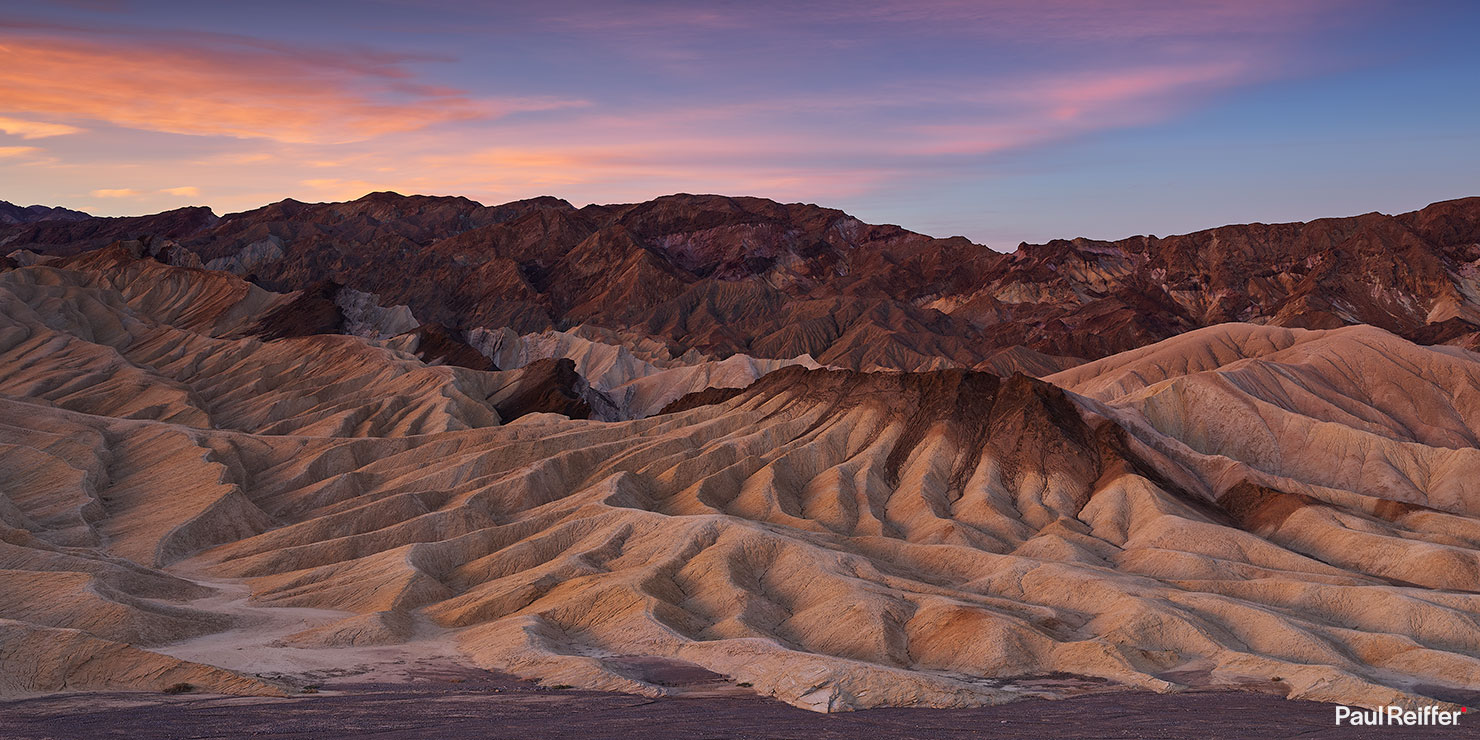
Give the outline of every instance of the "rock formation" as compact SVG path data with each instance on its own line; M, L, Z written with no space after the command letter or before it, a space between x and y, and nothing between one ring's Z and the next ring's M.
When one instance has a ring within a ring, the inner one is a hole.
M576 207L556 198L540 198L490 207L462 198L374 193L347 203L306 204L290 200L219 218L199 208L128 219L49 220L0 227L0 248L66 256L122 239L173 240L209 267L229 270L275 291L306 290L327 280L369 294L466 338L474 331L508 329L518 335L581 331L622 337L608 345L658 345L675 358L694 352L718 361L740 353L757 359L788 360L805 356L823 365L858 370L1005 369L994 360L1020 361L1025 350L1048 355L1022 367L1043 372L1152 343L1190 330L1231 321L1319 329L1358 324L1378 326L1418 343L1474 347L1480 338L1480 198L1454 200L1396 216L1373 214L1300 223L1233 225L1167 238L1140 236L1113 242L1079 239L1022 246L1002 255L961 238L935 239L892 226L871 226L834 209L753 198L675 195L640 204Z
M603 327L498 327L498 348L443 325L345 335L341 286L355 285L432 322L414 300L342 273L280 293L231 273L186 266L155 242L127 243L0 272L0 648L7 669L0 693L119 687L157 690L180 680L227 693L275 693L287 686L253 676L253 661L288 651L433 650L547 682L661 695L675 691L630 669L636 656L701 667L795 705L824 712L883 705L965 706L1114 686L1169 691L1217 685L1361 705L1470 701L1480 673L1480 355L1453 345L1422 346L1378 324L1411 319L1405 301L1337 304L1361 282L1350 270L1309 273L1265 323L1219 323L1080 364L1032 350L993 351L980 333L934 334L965 320L950 313L895 343L841 344L791 312L798 346L821 347L822 361L774 368L740 390L706 389L722 345L755 350L746 319L703 325L771 289L788 308L823 300L857 327L932 312L906 301L846 318L872 278L838 271L901 258L901 285L949 279L902 257L918 237L762 201L581 210L540 202L491 216L472 203L428 199L404 239L463 239L483 228L496 256L520 219L545 219L550 232L607 219L579 243L611 250L642 278L631 283L579 273L591 263L556 258L536 274L511 267L532 288L518 316L560 305L565 317L598 294L616 313L630 309L610 290L649 289L650 321ZM1462 258L1474 235L1460 203L1404 216L1286 229L1317 240L1312 228L1345 234L1338 253L1357 255L1395 223ZM643 418L603 422L592 406L593 374L620 388L681 370L701 375ZM1037 281L1040 292L1125 281L1172 252L1066 243L1051 248L1132 265ZM1456 308L1441 320L1469 320L1464 267L1408 256L1392 279L1450 281L1423 295ZM760 237L784 217L842 241L772 253ZM364 221L409 205L383 197L339 212L345 229L383 230ZM926 370L862 372L887 357L907 364L907 347L934 352ZM665 314L660 274L682 281L683 310ZM461 218L472 225L455 236L436 236L433 222ZM1270 249L1223 234L1209 250ZM766 218L732 231L733 208L754 209ZM1163 313L1123 336L1181 326ZM887 246L843 261L871 238Z

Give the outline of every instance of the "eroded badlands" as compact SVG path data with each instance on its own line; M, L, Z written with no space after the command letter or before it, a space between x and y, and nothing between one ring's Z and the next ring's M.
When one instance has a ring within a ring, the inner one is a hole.
M271 293L227 273L172 267L117 247L0 273L0 678L0 694L112 688L157 690L181 681L217 692L271 695L298 690L293 675L335 664L381 666L408 655L443 655L546 682L658 695L674 691L636 668L635 655L697 665L795 705L825 712L882 705L967 706L1072 692L1098 681L1159 692L1217 685L1361 705L1465 702L1480 678L1480 355L1450 346L1422 347L1368 325L1320 331L1224 323L1039 378L952 369L908 374L782 367L746 388L679 411L613 423L540 411L548 393L528 368L490 372L428 362L403 340L317 335L264 339L261 318L301 297Z

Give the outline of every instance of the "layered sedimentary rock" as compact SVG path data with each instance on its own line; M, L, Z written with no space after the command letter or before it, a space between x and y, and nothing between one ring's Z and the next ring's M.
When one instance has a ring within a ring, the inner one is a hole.
M739 390L688 394L665 413L619 423L580 418L577 360L546 357L515 370L476 370L435 354L435 332L388 338L262 330L263 319L290 305L323 307L324 296L271 292L227 272L178 267L122 246L0 272L0 655L24 677L0 683L5 692L84 687L158 688L178 680L246 694L280 689L242 673L248 651L208 651L211 641L261 636L263 649L358 650L413 643L547 682L660 694L674 691L633 668L638 657L697 665L796 705L825 712L878 705L962 706L1114 686L1160 690L1223 685L1354 704L1467 702L1480 679L1480 355L1452 346L1423 347L1375 326L1312 330L1236 323L1213 326L1039 378L958 368L902 373L786 366ZM999 361L1055 369L1037 353L1011 353ZM667 361L654 345L634 346L645 362ZM279 612L292 630L265 630Z

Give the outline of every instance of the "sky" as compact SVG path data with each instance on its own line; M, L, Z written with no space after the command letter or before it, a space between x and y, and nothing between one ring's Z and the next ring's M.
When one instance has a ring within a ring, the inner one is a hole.
M1480 3L1364 0L855 0L715 2L380 0L227 3L132 0L0 1L0 200L63 206L101 215L133 215L197 204L228 214L290 197L305 201L348 200L376 190L468 197L490 204L545 194L577 204L634 202L676 192L752 195L840 208L870 223L893 223L935 236L961 235L1008 252L1021 241L1179 233L1230 223L1290 221L1377 211L1396 213L1480 192Z

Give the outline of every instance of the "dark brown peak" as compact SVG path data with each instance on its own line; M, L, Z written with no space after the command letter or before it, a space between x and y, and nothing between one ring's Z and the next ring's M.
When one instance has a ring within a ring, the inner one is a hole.
M986 359L972 369L998 374L1005 377L1018 372L1034 377L1043 377L1085 363L1083 357L1052 355L1016 343L993 353Z
M491 360L466 343L458 334L437 323L428 323L419 326L401 336L411 335L417 338L416 355L429 364L453 365L481 371L494 371L499 369Z
M760 378L744 392L750 397L790 397L794 403L825 404L834 413L868 403L881 403L892 410L913 414L922 407L932 416L941 417L971 411L956 409L959 404L990 403L1003 381L998 375L962 369L953 369L925 372L864 372L823 368L811 369L797 364L776 370ZM986 412L989 408L976 408L975 411Z
M268 341L293 337L342 333L344 320L343 314L335 300L342 287L339 283L328 280L313 283L301 291L291 300L271 310L250 327L241 333L246 336L256 336Z
M585 274L611 267L614 261L621 261L634 254L644 251L644 247L631 231L619 225L614 225L598 229L589 235L564 255L560 261L576 274Z
M1054 262L1082 255L1086 247L1092 246L1103 249L1117 248L1118 243L1078 238L1072 239L1054 239L1041 244L1021 242L1016 251L1008 255L1008 264L1015 268L1020 268L1025 265L1037 263Z
M1412 513L1427 512L1449 513L1442 510L1420 504L1388 499L1380 499L1374 504L1372 515L1379 519L1390 522L1395 522Z
M685 286L673 275L675 270L648 253L642 253L642 258L629 266L646 277L645 283L625 286L621 293L613 289L612 294L625 294L638 299L640 304L632 307L588 305L579 317L583 323L600 324L598 311L623 317L625 323L641 328L644 333L658 335L681 334L682 344L695 347L722 357L744 349L742 323L760 318L775 319L784 314L787 296L761 281L732 282L702 281ZM784 356L795 357L801 351Z
M408 199L408 196L403 195L394 191L372 191L350 202L371 204L392 203L397 203Z
M336 299L340 291L343 289L344 285L332 279L326 279L311 283L300 290L301 295L318 297L332 301Z
M1468 262L1480 258L1480 196L1437 202L1417 211L1403 214L1396 218L1424 238L1442 247L1466 247L1465 253L1452 255L1455 259Z
M1293 514L1308 506L1327 506L1324 502L1303 494L1287 492L1257 484L1247 480L1243 480L1218 495L1217 504L1245 530L1265 536L1270 535Z
M321 220L326 216L343 217L354 214L372 212L412 215L419 208L429 204L445 203L451 205L462 205L469 208L483 208L479 204L460 196L408 196L389 191L372 192L353 200L309 203L289 198L254 209L227 215L225 221L254 222L298 221L308 219Z
M886 461L886 476L895 481L903 464L931 430L941 428L964 450L953 473L953 485L962 486L974 470L983 450L992 448L1009 479L1016 475L1016 462L1032 456L1058 458L1057 464L1088 481L1098 475L1090 428L1062 389L1018 372L1005 380L994 374L962 369L907 373L875 372L870 373L789 366L766 375L743 392L748 399L787 398L791 405L820 406L826 409L812 428L824 425L843 412L862 406L881 407L887 416L904 426Z
M470 252L479 256L496 255L520 262L541 261L549 263L565 255L572 247L588 237L598 229L598 224L581 211L540 207L530 209L504 220L470 229L434 242L428 249L444 254L453 259Z
M551 209L561 211L573 211L577 210L572 204L563 198L547 195L517 200L492 206L492 208L500 208L521 210L532 209Z
M1401 335L1406 339L1420 345L1454 344L1468 348L1475 345L1477 333L1480 333L1480 327L1459 317L1453 317L1444 321L1428 324L1415 330L1407 332Z
M11 225L31 223L50 220L75 221L93 217L89 214L66 208L40 205L20 206L0 199L0 225Z
M577 211L568 201L551 196L540 196L535 198L519 200L485 208L475 216L475 226L515 221L536 214L557 214L574 217ZM581 216L583 220L588 217Z
M318 280L303 287L303 293L327 297L332 300L334 296L339 295L340 290L343 290L343 284L333 280Z
M582 419L590 417L590 407L581 397L581 386L583 382L576 370L574 362L568 358L544 358L530 363L519 370L520 374L512 393L506 395L496 406L501 419L507 422L529 413L555 413Z
M120 267L143 258L147 253L147 248L143 241L136 239L115 240L105 246L68 256L56 261L52 265L64 269L108 269Z
M588 232L596 231L599 222L585 215L582 211L566 208L535 207L524 211L498 224L516 229L538 228L544 236L557 236L560 230L570 228L573 224Z
M91 217L73 220L47 220L11 227L17 229L7 241L7 248L28 248L44 254L73 254L105 246L115 241L145 238L180 239L214 226L219 220L208 206L192 206L143 216L123 217Z
M1371 527L1381 526L1381 522L1396 522L1415 512L1446 512L1417 504L1387 499L1372 500L1370 504L1336 500L1322 500L1309 495L1277 489L1244 479L1217 495L1217 506L1228 514L1237 526L1303 555L1317 557L1319 552L1312 552L1307 538L1293 532L1280 533L1282 526L1294 515L1304 510L1316 510L1325 519L1338 510L1344 516L1362 519ZM1451 585L1442 574L1435 576L1415 571L1411 574L1418 582L1393 578L1389 569L1380 564L1356 567L1357 572L1399 587L1447 588Z
M745 388L733 387L728 388L708 387L702 390L690 392L667 404L656 415L670 414L710 405L722 404L734 398L743 392Z
M702 231L728 225L764 222L786 222L791 214L787 206L771 200L751 197L733 197L714 195L674 194L636 205L622 213L619 223L628 228L641 237L648 238L676 233Z
M1459 211L1473 214L1480 211L1480 196L1463 197L1434 202L1417 211L1400 215L1407 216L1417 214L1454 212Z
M253 222L264 221L280 221L291 220L303 213L317 207L324 205L323 203L307 203L291 198L287 198L280 201L268 204L255 209L228 214L222 217L223 225L234 222L243 221Z
M352 201L314 204L286 202L235 215L227 222L190 245L207 259L229 255L253 241L274 235L292 244L295 257L275 269L298 272L327 258L357 261L371 255L382 255L405 261L418 259L420 248L442 238L521 215L524 211L502 207L490 208L461 196L432 196L377 192Z
M613 221L619 218L623 213L636 207L638 204L593 204L580 207L577 211L584 216L603 223Z
M484 210L484 206L462 197L453 197L414 195L409 196L389 191L372 192L353 201L323 204L314 209L316 218L320 220L360 220L370 222L395 222L407 220L421 220L427 217L448 222L455 220L458 215ZM448 223L438 225L444 229L453 226Z
M329 206L354 206L357 210L370 209L388 209L384 212L397 213L407 213L422 212L428 209L444 207L453 210L481 210L488 207L464 196L437 196L417 194L405 195L392 191L377 191L369 193L355 200L340 204L325 204Z
M1091 460L1092 434L1078 409L1060 387L1017 372L1004 381L994 401L986 428L988 443L1000 452L1013 451L1014 455L1033 454L1062 457L1065 465L1072 465L1074 457L1081 461Z
M1093 443L1100 462L1101 478L1094 487L1095 494L1104 488L1102 484L1111 482L1122 474L1132 474L1145 478L1157 487L1204 516L1208 521L1224 526L1238 526L1237 520L1215 502L1188 490L1182 485L1163 474L1156 465L1147 461L1132 449L1129 433L1117 423L1108 420L1099 422L1093 431Z

